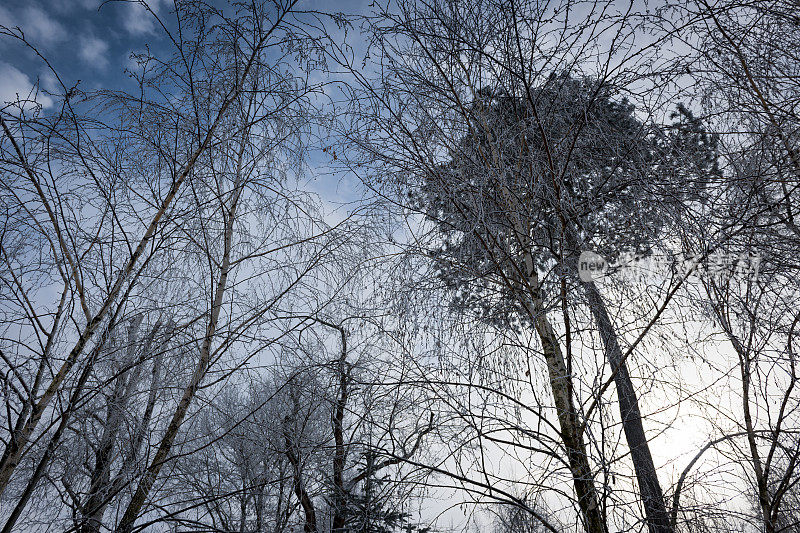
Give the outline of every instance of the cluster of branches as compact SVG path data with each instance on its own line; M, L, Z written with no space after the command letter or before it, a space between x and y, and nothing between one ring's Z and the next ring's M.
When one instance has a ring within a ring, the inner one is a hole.
M386 533L426 528L412 519L411 504L428 495L427 507L448 517L439 496L500 532L761 530L772 533L800 530L800 400L795 342L800 271L799 19L790 0L740 2L680 0L657 6L615 1L451 0L372 2L369 14L331 15L308 10L293 0L219 4L176 0L167 18L147 9L171 48L134 55L136 91L85 91L61 81L46 109L24 95L0 109L0 383L5 407L0 426L0 528L11 530ZM344 217L313 193L306 177L322 153L365 186ZM0 33L50 65L19 28L0 28ZM586 277L585 252L604 258L610 267ZM656 269L633 278L628 271L647 263Z
M325 81L317 82L324 58L318 42L322 23L335 25L338 19L303 10L292 1L215 4L177 1L168 15L160 16L141 3L162 30L162 47L132 56L133 91L103 90L89 92L64 84L47 97L57 103L43 110L33 93L4 104L0 116L0 205L3 212L0 233L0 382L4 405L0 436L1 530L110 531L171 530L281 532L292 528L373 531L407 524L407 513L394 505L406 493L385 481L398 473L400 458L416 453L431 421L407 422L408 400L401 396L377 397L370 385L383 369L381 341L372 339L377 319L361 310L367 276L352 274L374 254L364 213L355 211L330 223L325 205L303 185L310 142L330 118ZM3 36L50 64L20 28L2 28ZM396 459L378 455L384 444L397 453Z
M419 319L446 312L451 325L427 334L437 342L431 351L448 363L424 380L456 423L441 430L452 435L434 471L469 493L471 501L514 506L548 531L571 529L597 532L647 529L652 532L750 527L771 532L796 530L800 451L796 359L798 244L795 219L798 202L798 22L792 2L668 2L658 7L611 1L437 0L380 5L364 21L381 68L376 76L351 68L356 80L346 135L356 150L351 163L371 188L408 219L407 251L428 266L407 282L427 292ZM602 278L581 276L581 252L599 254L612 266ZM624 269L654 263L657 269L632 279ZM346 64L351 50L340 46L334 54ZM516 515L500 514L501 530ZM760 266L746 272L747 258Z

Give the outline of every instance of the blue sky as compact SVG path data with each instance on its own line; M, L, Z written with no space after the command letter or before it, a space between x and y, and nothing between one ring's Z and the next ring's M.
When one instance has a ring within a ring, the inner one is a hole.
M90 0L0 0L0 26L21 29L27 38L53 66L67 87L77 84L81 90L89 92L98 89L127 90L136 91L136 87L124 70L129 66L133 67L130 58L131 53L149 48L153 51L169 47L169 43L151 15L138 2ZM46 91L60 93L59 87L44 61L31 50L9 36L0 36L0 107L20 96L26 98L36 83ZM311 153L310 165L317 169L307 177L309 186L330 203L348 202L357 196L353 180L328 175L323 169L327 155ZM367 11L370 0L302 0L297 8L351 14ZM148 6L166 21L172 20L170 12L174 0L146 0ZM41 92L35 99L47 109L53 105L54 99Z
M124 72L131 53L149 46L155 50L166 44L153 19L139 3L95 0L0 0L0 25L12 28L19 27L55 68L69 87L80 79L80 88L89 91L99 88L126 89L127 77ZM14 100L16 93L26 94L37 80L44 89L54 89L54 79L42 61L32 52L6 36L0 38L0 102ZM358 0L310 0L302 2L302 8L342 12L353 14L362 10L369 2ZM157 14L167 17L173 0L145 0ZM41 95L38 101L47 107L53 100Z
M158 47L161 40L152 18L148 17L143 7L132 3L107 3L101 8L100 0L59 0L37 1L5 0L0 3L0 25L21 28L27 37L53 65L69 86L80 80L80 87L85 90L103 88L123 88L127 78L124 73L131 51L142 49L146 43ZM44 89L52 89L55 80L41 60L32 52L6 36L0 40L0 100L11 100L16 92L26 93L37 79ZM159 13L167 13L165 0L152 0L148 3ZM47 106L50 100L44 96L39 102Z

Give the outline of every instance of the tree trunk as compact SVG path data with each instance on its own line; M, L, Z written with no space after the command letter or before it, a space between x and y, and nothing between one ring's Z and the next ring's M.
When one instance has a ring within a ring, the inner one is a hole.
M331 529L332 533L344 533L347 515L347 500L343 477L347 451L344 439L344 431L343 424L345 411L349 390L349 366L347 362L347 340L345 331L342 326L335 327L339 331L341 338L341 354L336 368L339 375L339 390L334 412L332 416L332 421L335 444L335 450L333 464L334 504L334 511Z
M608 361L611 367L617 392L621 421L635 471L649 531L653 533L668 533L672 531L672 527L643 426L637 397L618 340L616 333L602 298L593 282L584 284L592 314L598 325Z
M576 495L586 529L590 533L604 533L606 529L598 501L594 480L581 430L581 425L572 394L571 377L567 372L564 356L554 331L545 314L541 300L536 294L532 312L535 319L535 327L542 344L555 405L557 409L562 441L565 447L572 476ZM538 287L538 283L531 287Z
M509 285L519 293L521 302L533 323L542 345L555 406L557 411L562 443L565 447L578 505L582 515L584 525L588 533L603 533L607 531L599 503L579 416L574 404L572 382L558 338L547 318L541 294L541 289L531 248L529 221L513 214L519 214L515 200L506 187L500 189L509 207L510 220L513 225L517 241L522 244L524 251L522 265L525 273L518 271L522 287L513 287L517 280L508 280Z
M220 313L227 284L227 280L231 266L231 253L234 221L238 199L241 190L237 181L230 209L226 212L223 257L211 307L209 320L196 367L189 383L184 390L182 397L159 444L156 454L147 469L121 519L117 530L121 533L130 533L136 520L148 497L149 493L170 453L175 439L197 391L211 363L211 348L216 332Z
M311 498L305 488L302 478L301 464L299 454L295 454L288 428L285 428L285 435L286 455L294 470L294 485L293 489L305 514L304 533L317 533L317 523L315 509Z

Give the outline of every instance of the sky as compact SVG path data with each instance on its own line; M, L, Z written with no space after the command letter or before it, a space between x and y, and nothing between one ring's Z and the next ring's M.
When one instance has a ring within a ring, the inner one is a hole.
M19 28L29 42L41 55L8 35L0 36L0 108L20 97L27 100L33 88L40 88L34 98L46 110L51 110L57 100L46 93L63 93L46 61L56 71L67 88L75 86L86 92L102 89L138 91L126 68L136 69L130 54L148 48L155 53L162 49L168 53L170 44L155 20L138 1L71 0L0 0L0 25L13 31ZM305 187L319 194L333 223L340 221L352 207L347 206L360 195L354 176L331 175L324 160L330 155L311 151L308 162L312 171L307 173ZM369 0L301 0L297 9L347 13L352 16L369 10ZM173 0L144 0L154 13L170 22ZM223 6L228 2L209 0Z
M71 86L78 82L81 89L88 91L100 88L124 88L127 78L124 71L132 51L142 49L146 43L157 46L162 39L156 32L155 23L142 6L130 3L113 2L101 6L100 0L39 0L33 1L5 0L0 3L0 25L10 28L19 27L27 38L63 77L66 85ZM54 90L56 86L54 77L42 60L36 57L35 52L7 37L0 40L0 98L3 102L13 99L16 93L26 94L37 80L43 90ZM148 3L159 13L166 13L165 0L152 0ZM45 108L52 104L53 100L45 95L37 99Z
M22 29L26 38L30 41L63 77L68 88L79 81L79 88L88 92L99 88L116 89L134 88L125 72L131 53L149 46L153 51L167 45L152 16L138 2L89 0L0 0L0 26ZM34 52L7 36L0 37L0 103L15 100L15 94L27 95L37 81L45 91L56 89L55 80L45 64ZM354 14L365 10L368 3L361 0L306 0L301 2L301 9L314 9ZM172 0L146 0L147 5L160 16L167 16L172 5ZM43 94L36 100L46 108L53 104L53 99Z

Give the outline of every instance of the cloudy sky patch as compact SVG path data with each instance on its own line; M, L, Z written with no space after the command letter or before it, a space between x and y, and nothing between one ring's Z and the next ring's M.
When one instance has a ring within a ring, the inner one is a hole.
M108 58L109 46L104 40L91 36L81 38L79 53L81 60L91 67L101 69L107 67L109 62Z
M10 103L16 102L18 100L31 100L29 104L23 105L27 109L33 107L35 101L46 108L53 105L53 99L37 90L34 86L34 82L24 73L10 64L0 61L0 107L5 107Z

